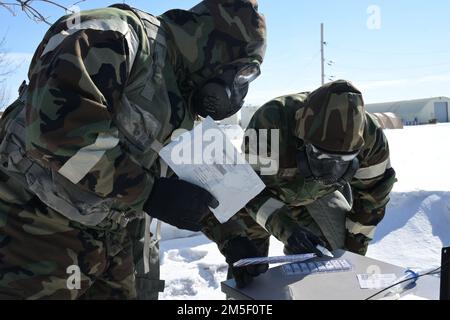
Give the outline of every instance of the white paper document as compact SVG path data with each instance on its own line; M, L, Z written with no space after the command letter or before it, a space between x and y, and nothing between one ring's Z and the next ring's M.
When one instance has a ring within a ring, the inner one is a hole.
M395 274L358 274L357 276L361 289L383 289L391 285L396 281L397 277Z
M265 186L263 182L244 158L214 121L209 117L192 130L181 135L160 151L160 156L181 179L201 187L209 191L220 203L219 207L211 210L221 223L225 223L241 209L252 199L264 190Z

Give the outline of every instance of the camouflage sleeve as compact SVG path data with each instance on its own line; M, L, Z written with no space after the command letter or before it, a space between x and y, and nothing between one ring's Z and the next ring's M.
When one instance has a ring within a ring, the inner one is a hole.
M203 226L202 231L210 240L216 243L220 251L222 252L227 243L232 239L241 236L246 236L246 226L242 218L241 214L246 212L240 212L231 218L227 223L221 224L212 213L205 217L202 222Z
M216 243L219 249L222 253L228 242L233 239L241 236L249 238L256 246L260 252L267 255L269 243L270 235L267 230L261 227L249 214L245 208L243 208L226 223L222 224L215 218L213 214L208 215L203 221L204 228L203 226L202 232L211 240Z
M131 78L133 65L144 58L142 47L146 44L145 32L138 19L131 14L121 10L108 8L99 10L82 12L76 28L69 26L75 22L69 17L63 17L49 30L34 56L29 73L30 82L27 103L27 124L26 141L28 154L37 159L44 165L59 173L81 189L105 198L110 198L123 207L140 211L150 191L148 185L152 185L153 179L143 168L130 157L121 141L113 119L114 114L121 102L122 95Z
M366 113L367 124L364 136L365 142L365 146L362 152L361 167L357 172L351 184L353 191L354 202L352 210L348 215L346 225L347 229L346 248L351 251L357 253L362 254L366 253L369 242L373 239L376 227L384 218L386 205L389 201L389 195L396 181L396 174L390 163L390 158L388 141L381 128L373 117Z
M268 189L266 190L250 202L246 207L247 212L257 223L260 227L283 243L287 243L288 238L292 233L292 228L296 223L291 214L290 208L282 201L280 201L279 197L275 196L273 192Z

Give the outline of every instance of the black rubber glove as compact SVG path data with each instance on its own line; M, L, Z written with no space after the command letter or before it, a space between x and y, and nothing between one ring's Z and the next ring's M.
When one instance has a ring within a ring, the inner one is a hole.
M317 236L307 229L298 225L297 224L294 228L285 245L285 250L287 254L294 254L315 253L319 257L323 256L322 252L315 247L318 245L325 247L324 242Z
M144 205L144 211L153 217L176 227L180 229L184 229L197 232L202 229L201 221L210 211L209 207L213 208L217 208L219 204L217 200L207 191L202 188L182 180L165 178L161 178L155 181L151 195Z
M247 286L252 282L254 277L264 273L268 270L268 264L254 265L242 267L233 267L233 263L246 258L262 257L263 256L251 240L246 237L240 236L229 241L224 248L222 252L226 258L226 262L228 263L238 288L243 288Z

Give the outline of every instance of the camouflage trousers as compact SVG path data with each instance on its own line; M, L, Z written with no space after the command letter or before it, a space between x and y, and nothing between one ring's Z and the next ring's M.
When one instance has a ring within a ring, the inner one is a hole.
M136 266L142 258L141 236L135 232L143 227L137 222L124 229L113 221L106 221L95 227L87 227L72 221L45 206L40 200L10 181L0 171L0 299L116 299L157 298L161 285L159 279L148 282L145 276L136 276ZM149 275L159 277L159 253L156 245L151 255L150 267L153 273ZM146 294L142 294L142 289L148 290ZM141 291L138 296L136 288Z

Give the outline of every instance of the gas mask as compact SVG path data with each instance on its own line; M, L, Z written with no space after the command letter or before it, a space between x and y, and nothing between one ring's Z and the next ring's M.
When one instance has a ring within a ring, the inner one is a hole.
M314 180L326 186L337 185L335 184L344 185L352 179L359 167L359 161L357 158L359 152L352 154L345 155L333 154L320 150L311 144L306 144L297 152L297 162L301 174L308 181Z
M261 74L259 66L257 63L238 67L234 64L223 68L220 73L205 83L199 90L194 93L192 100L195 112L202 117L210 116L215 120L222 120L231 116L238 112L242 107L249 88L249 83L256 79Z

